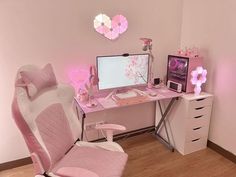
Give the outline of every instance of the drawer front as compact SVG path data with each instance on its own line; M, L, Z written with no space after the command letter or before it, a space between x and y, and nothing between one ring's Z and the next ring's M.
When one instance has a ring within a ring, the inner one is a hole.
M210 115L211 111L211 106L199 106L201 107L192 108L194 109L189 109L188 118L194 118L204 115Z
M197 99L189 101L189 109L192 109L200 107L210 106L212 105L213 97L207 97L205 98Z
M188 131L189 131L195 128L200 127L209 127L210 119L210 114L204 114L206 115L201 115L193 117L191 117L188 119L187 120L187 125L186 123L187 127L186 126L187 130Z
M200 138L204 137L208 137L208 127L200 126L195 126L197 127L193 128L190 130L186 132L186 140L185 142L187 143L196 141Z
M203 137L195 139L190 142L185 143L184 152L184 154L188 154L202 149L205 149L207 145L207 137Z

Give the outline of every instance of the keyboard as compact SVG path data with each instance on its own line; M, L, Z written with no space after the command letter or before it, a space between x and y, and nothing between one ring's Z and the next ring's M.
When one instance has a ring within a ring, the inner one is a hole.
M117 105L122 106L136 104L140 103L145 102L148 97L146 96L148 95L142 94L141 94L136 91L130 90L132 91L129 91L124 93L120 93L112 96L112 98L116 103Z
M115 94L115 96L121 99L125 99L129 98L136 97L138 96L136 92L134 91L130 91L123 93Z

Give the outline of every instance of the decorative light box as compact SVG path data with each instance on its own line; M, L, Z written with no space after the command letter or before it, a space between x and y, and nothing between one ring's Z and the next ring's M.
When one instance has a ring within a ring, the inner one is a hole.
M122 15L117 15L112 18L112 19L108 16L105 14L100 14L96 16L94 20L94 27L97 32L103 35L107 38L111 40L114 40L118 38L120 34L124 33L127 30L128 26L128 22L126 18Z
M202 57L183 56L173 55L168 55L167 72L167 81L169 80L177 83L182 84L182 91L188 93L194 92L194 87L195 87L191 82L191 76L192 78L191 72L197 68L203 65L203 61Z

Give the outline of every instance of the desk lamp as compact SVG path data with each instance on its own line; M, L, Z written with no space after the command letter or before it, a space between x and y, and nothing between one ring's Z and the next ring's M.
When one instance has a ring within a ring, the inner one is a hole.
M154 57L152 53L152 39L148 38L141 38L139 39L143 41L143 46L142 50L144 51L148 51L151 59L150 62L149 67L149 71L148 88L152 88L152 77L153 79L152 65L154 61Z
M191 73L192 79L191 77L191 82L194 86L195 84L194 92L196 96L200 94L201 90L201 87L203 83L206 83L207 70L205 68L204 70L202 66L200 66L198 67L194 70Z

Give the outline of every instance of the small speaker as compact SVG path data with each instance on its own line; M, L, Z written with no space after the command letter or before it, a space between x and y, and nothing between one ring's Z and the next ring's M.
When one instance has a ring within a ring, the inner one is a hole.
M156 85L160 84L160 78L154 78L154 85Z

